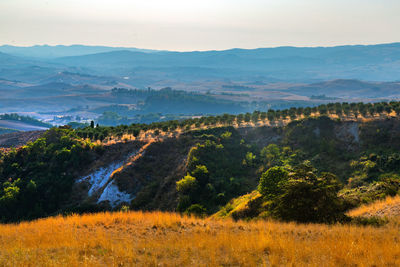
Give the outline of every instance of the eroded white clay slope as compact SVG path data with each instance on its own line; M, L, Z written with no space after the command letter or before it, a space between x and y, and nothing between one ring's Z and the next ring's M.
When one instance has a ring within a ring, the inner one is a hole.
M119 204L123 202L128 202L133 199L130 195L120 191L114 181L110 179L113 172L122 166L132 157L136 155L139 151L135 151L135 152L128 154L122 161L114 162L106 166L101 167L90 174L81 178L76 181L78 183L84 182L88 182L90 186L88 192L88 196L91 196L96 193L101 194L97 202L98 203L109 200L111 206L114 207ZM103 189L104 188L103 192L98 192ZM107 181L109 183L107 186Z
M118 186L116 185L114 180L113 180L106 186L97 202L98 203L105 201L109 201L110 205L113 207L117 206L118 204L126 202L129 203L134 197L129 194L119 191Z

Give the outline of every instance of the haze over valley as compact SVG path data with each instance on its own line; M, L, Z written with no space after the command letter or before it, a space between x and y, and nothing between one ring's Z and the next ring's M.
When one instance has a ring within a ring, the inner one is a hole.
M150 0L146 1L128 0L101 1L95 0L0 0L0 266L252 266L400 266L400 77L400 0L365 1L361 0L245 0Z
M149 122L162 120L169 116L180 117L213 114L251 112L255 110L266 111L271 108L281 109L293 106L312 106L329 102L368 102L397 99L400 94L400 43L391 44L326 47L285 47L250 49L236 49L216 51L186 52L163 51L128 48L74 45L70 46L43 46L19 47L4 45L0 47L0 112L27 114L57 125L72 121L85 122L98 119L105 111L113 112L113 116L127 117L133 122ZM173 94L176 100L180 102L179 109L169 109L167 101L161 101L169 94ZM123 90L115 89L139 90L140 94L121 95ZM117 124L118 120L109 119L106 124ZM221 103L220 108L215 109L214 103ZM158 116L150 115L158 112Z

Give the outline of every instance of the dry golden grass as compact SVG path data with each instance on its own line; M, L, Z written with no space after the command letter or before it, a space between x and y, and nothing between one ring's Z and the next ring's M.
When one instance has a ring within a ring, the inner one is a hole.
M388 197L382 200L380 200L370 204L362 206L350 211L348 214L353 217L357 216L366 217L370 217L374 216L381 217L389 217L387 218L396 217L400 217L400 196L396 195L398 196L392 197Z
M249 223L226 220L206 220L184 217L171 213L115 212L117 213L101 213L90 215L48 218L32 222L26 222L15 225L0 225L0 266L213 266L400 266L399 226L392 224L379 228L335 225L336 226L316 225L299 225L292 223L285 223L258 221Z

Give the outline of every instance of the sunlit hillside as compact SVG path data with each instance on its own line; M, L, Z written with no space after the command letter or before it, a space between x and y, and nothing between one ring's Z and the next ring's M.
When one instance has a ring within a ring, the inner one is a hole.
M218 266L400 266L400 244L398 240L399 227L392 223L378 228L346 225L299 225L292 223L280 223L271 221L239 222L228 220L207 220L184 217L174 213L115 212L117 213L101 213L90 215L48 218L36 221L5 225L0 225L0 266L7 266Z
M392 197L388 197L382 200L377 201L367 205L363 205L355 209L350 211L349 214L351 216L376 217L400 217L400 196L398 195Z

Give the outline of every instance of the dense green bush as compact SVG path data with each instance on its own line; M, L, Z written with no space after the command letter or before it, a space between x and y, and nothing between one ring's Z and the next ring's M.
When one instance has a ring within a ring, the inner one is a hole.
M183 194L187 194L193 192L195 192L198 185L197 179L189 174L187 175L176 183L177 191Z
M327 173L317 176L314 169L308 165L301 165L291 174L289 179L282 187L282 193L273 199L273 208L272 212L273 216L286 221L309 222L318 222L331 223L345 220L346 216L344 215L345 207L343 201L338 197L338 193L341 187L337 179L333 174Z
M274 199L278 195L282 194L282 190L286 183L287 183L288 177L288 171L283 168L283 167L282 167L277 166L269 168L265 173L263 173L260 179L260 182L258 186L258 191L268 200Z

